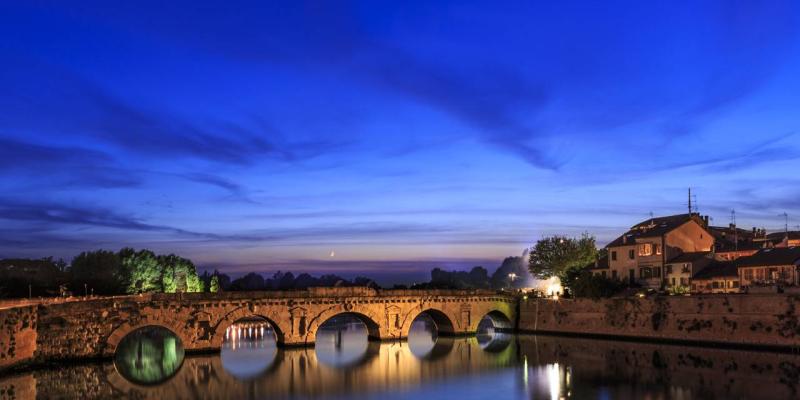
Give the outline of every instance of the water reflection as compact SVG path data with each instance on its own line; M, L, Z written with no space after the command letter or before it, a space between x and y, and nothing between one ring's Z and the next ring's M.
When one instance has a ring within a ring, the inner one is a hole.
M145 386L133 383L107 364L85 364L0 378L0 393L7 393L11 386L15 393L32 393L39 398L100 398L129 397L145 399L224 398L379 398L383 400L415 398L610 399L728 399L759 398L772 399L797 398L800 387L800 355L771 353L529 335L511 335L495 332L487 347L475 337L451 338L436 337L429 324L421 322L407 342L369 342L366 350L348 346L350 333L357 332L362 344L366 342L363 329L351 329L346 322L342 331L341 354L352 350L361 355L358 362L335 366L314 348L280 349L266 372L242 380L218 354L188 357L173 378L161 385ZM490 351L498 341L506 343L502 349ZM237 349L259 350L237 345ZM335 338L330 347L335 349Z
M277 352L277 347L275 335L271 325L265 319L244 319L236 322L226 329L220 355L223 367L232 375L241 379L248 379L256 377L264 373L274 363Z
M349 314L341 314L330 319L322 324L316 334L315 348L318 359L324 364L334 367L345 367L355 365L367 355L369 344L368 331L366 326L357 316Z
M180 367L184 358L184 350L180 340L173 332L161 327L151 326L138 329L129 334L119 343L115 355L114 365L121 375L132 382L146 385L164 382L174 375Z

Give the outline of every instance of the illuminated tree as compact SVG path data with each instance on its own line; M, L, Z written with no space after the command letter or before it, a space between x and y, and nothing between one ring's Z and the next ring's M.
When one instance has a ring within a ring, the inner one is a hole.
M573 238L557 235L541 239L530 249L529 260L529 271L538 278L545 279L556 276L564 280L568 271L572 269L579 269L594 261L598 255L594 237L584 233L580 238Z
M196 272L196 268L190 260L172 254L165 256L159 256L158 259L162 266L161 278L163 291L167 293L184 292L203 292L203 284Z
M122 261L123 268L126 272L127 277L126 292L130 294L136 293L162 291L162 267L156 255L151 251L147 250L143 250L136 252L132 249L126 249L120 250L120 257Z
M213 293L219 292L219 280L217 275L216 274L211 277L209 291Z

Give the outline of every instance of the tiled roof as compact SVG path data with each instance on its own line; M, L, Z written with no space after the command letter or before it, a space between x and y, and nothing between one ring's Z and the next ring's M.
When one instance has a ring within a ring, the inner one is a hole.
M677 228L687 222L693 219L700 222L699 217L695 214L680 214L669 216L652 218L635 225L627 232L610 243L605 247L615 247L634 244L636 238L659 237Z
M741 258L736 261L738 266L766 266L789 265L800 262L800 247L785 247L783 248L772 248L762 249L750 256Z
M693 279L709 279L723 277L738 277L738 264L731 261L717 261L715 260L705 268L698 272L693 277Z
M598 270L609 269L609 261L608 256L600 257L597 261L586 266L586 269L593 270Z
M767 235L767 238L772 241L776 241L780 242L787 236L787 232L775 232ZM800 231L789 231L788 233L789 239L794 240L800 239Z
M689 263L708 256L712 253L710 252L687 252L679 255L667 261L667 263Z

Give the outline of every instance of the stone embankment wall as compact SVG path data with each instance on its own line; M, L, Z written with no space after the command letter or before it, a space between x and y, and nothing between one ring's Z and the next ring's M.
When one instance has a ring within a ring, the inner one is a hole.
M756 295L741 295L674 296L668 297L602 299L598 300L582 299L529 299L521 301L519 329L523 331L568 334L609 336L630 338L782 348L800 348L800 295Z
M36 349L37 335L37 317L36 306L26 306L6 309L0 309L0 370L32 358Z

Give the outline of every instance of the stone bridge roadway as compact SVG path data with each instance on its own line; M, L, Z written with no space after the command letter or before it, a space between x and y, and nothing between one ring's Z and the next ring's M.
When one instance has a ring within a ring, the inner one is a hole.
M413 321L423 313L432 317L441 336L471 334L476 332L478 324L484 316L490 316L498 328L512 328L517 318L517 300L513 296L492 291L402 290L378 290L360 287L356 288L313 288L306 291L201 293L187 294L158 294L39 306L37 312L35 361L112 356L121 340L132 331L145 326L163 326L177 334L188 351L220 350L227 328L240 319L258 317L266 319L273 327L279 345L313 345L317 331L324 322L339 314L351 314L362 320L367 327L370 338L374 340L402 339L407 336Z

